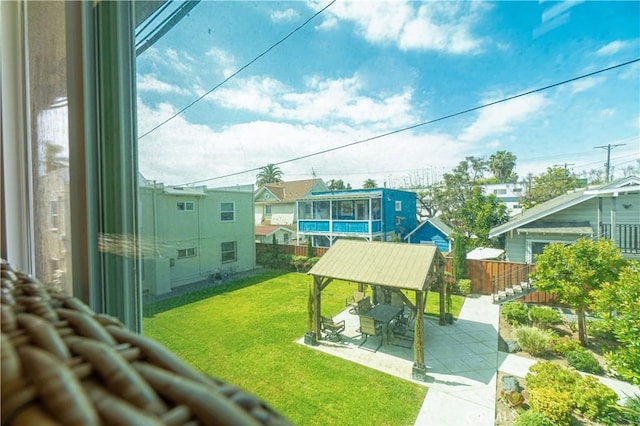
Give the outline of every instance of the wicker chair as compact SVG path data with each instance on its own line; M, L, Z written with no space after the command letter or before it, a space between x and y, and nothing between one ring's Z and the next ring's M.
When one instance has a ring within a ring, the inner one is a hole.
M291 423L258 398L230 384L202 374L186 364L159 343L129 331L115 318L95 313L78 299L50 291L36 279L14 270L2 259L1 314L1 346L2 356L1 385L1 420L3 425L96 425L103 424L136 425L194 425L198 424L223 425L280 425Z

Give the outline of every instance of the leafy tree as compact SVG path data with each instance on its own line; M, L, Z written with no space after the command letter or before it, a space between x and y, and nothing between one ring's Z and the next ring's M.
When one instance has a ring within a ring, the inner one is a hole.
M45 145L45 156L44 160L45 166L45 172L50 173L58 169L68 166L68 159L62 156L63 150L63 146L55 144L51 142L47 142Z
M275 183L282 182L283 173L281 169L277 166L271 163L262 167L256 176L257 180L256 182L257 186L262 186L269 183Z
M433 187L428 188L416 191L418 207L418 215L420 219L427 218L435 217L439 210L435 199L433 193Z
M366 180L365 180L363 184L363 188L366 189L371 189L376 188L378 187L376 181L370 178Z
M615 282L620 271L626 262L622 257L620 252L610 240L600 240L596 242L589 239L579 239L575 244L567 245L560 243L553 243L545 247L544 251L536 259L536 272L532 275L537 289L558 295L560 301L576 309L579 339L582 345L586 344L585 310L591 302L590 291L597 289L605 282Z
M346 186L342 179L338 180L330 179L327 183L328 188L333 191L340 190L348 190L352 189L351 185L347 183Z
M622 345L613 352L607 355L610 366L623 378L632 380L636 384L640 384L640 264L635 260L621 271L616 282L604 282L599 289L592 292L592 307L597 313L612 330L617 339Z
M499 183L514 182L517 180L517 175L514 171L517 157L512 153L507 151L501 150L490 156L488 162L488 167L491 172Z
M498 199L494 194L484 195L480 187L474 187L469 197L459 210L453 213L452 218L456 222L459 231L463 231L467 236L472 237L470 242L472 247L490 246L492 245L489 239L489 232L491 228L508 221L509 217L505 203Z
M533 178L532 184L519 203L526 209L564 194L568 191L573 190L581 185L580 179L572 172L562 167L549 167L546 172Z

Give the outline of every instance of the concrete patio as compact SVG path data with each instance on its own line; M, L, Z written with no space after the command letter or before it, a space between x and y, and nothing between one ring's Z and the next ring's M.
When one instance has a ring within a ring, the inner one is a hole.
M359 321L358 316L346 310L335 316L335 320L345 320L346 329L340 342L319 341L319 345L311 348L429 387L429 391L416 418L415 425L423 426L470 425L495 425L496 380L498 371L524 378L530 366L534 364L535 360L498 351L499 306L492 303L490 296L473 296L466 299L458 319L451 325L439 326L437 318L423 317L425 328L425 363L427 367L427 383L412 379L413 353L412 342L399 339L382 345L377 352L372 352L379 344L380 337L372 336L359 348L364 338L358 333ZM640 395L640 388L624 382L596 376L603 383L618 393L622 404L629 395ZM303 338L297 342L303 344Z

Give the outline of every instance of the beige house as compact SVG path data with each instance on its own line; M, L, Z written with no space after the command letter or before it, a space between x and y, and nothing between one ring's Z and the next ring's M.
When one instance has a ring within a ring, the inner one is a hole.
M266 184L257 189L255 193L255 226L280 226L290 229L292 232L290 243L294 243L296 238L297 220L297 215L296 204L297 200L309 195L314 192L328 191L329 189L322 179L316 178L312 179L284 182Z
M273 243L273 239L275 238L277 244L290 244L293 238L294 232L290 229L283 226L269 225L255 225L255 239L257 243Z
M254 207L253 200L253 186L224 188L190 187L174 187L144 180L139 189L140 209L140 245L142 258L142 290L151 294L161 294L183 285L208 279L215 274L240 272L255 268L255 244L253 230Z

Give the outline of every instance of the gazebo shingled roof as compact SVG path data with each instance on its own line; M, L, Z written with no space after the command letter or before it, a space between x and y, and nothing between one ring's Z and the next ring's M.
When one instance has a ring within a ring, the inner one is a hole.
M428 285L433 262L440 254L436 246L400 243L372 242L342 239L336 242L309 272L310 275L326 277L348 281L377 285L394 288L426 291Z

